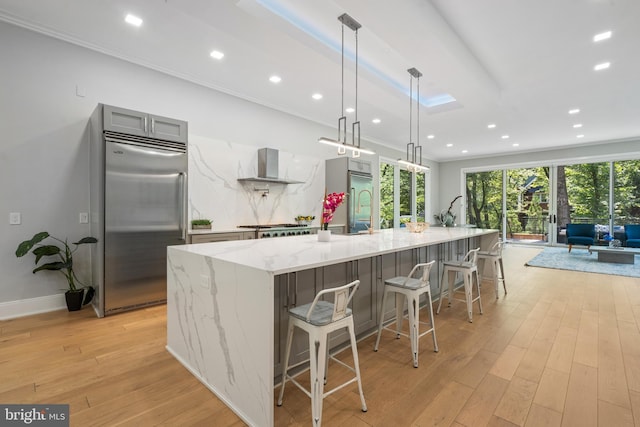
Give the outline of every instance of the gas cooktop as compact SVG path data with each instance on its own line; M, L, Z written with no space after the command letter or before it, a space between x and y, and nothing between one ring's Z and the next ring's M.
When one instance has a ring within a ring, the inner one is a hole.
M271 224L249 225L241 225L237 227L240 228L263 229L286 228L303 227L307 227L307 225L305 224L295 224L289 223L291 224Z

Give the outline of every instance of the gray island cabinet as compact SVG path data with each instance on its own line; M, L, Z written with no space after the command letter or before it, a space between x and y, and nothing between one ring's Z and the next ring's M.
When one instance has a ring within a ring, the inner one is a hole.
M293 236L279 239L263 239L176 246L168 247L167 308L167 350L249 425L262 426L274 425L274 386L280 379L285 348L288 308L311 302L318 291L358 279L361 283L352 303L356 334L362 338L376 329L385 278L407 274L416 263L435 259L439 261L431 273L431 284L434 296L438 296L441 261L460 258L471 248L488 249L498 238L498 231L472 228L431 228L423 233L410 233L405 230L381 230L373 234L351 235L331 235L331 242L319 242L316 235ZM292 352L294 362L308 358L308 342L303 333L297 333ZM348 340L345 332L331 337L330 348L339 348ZM390 303L384 318L394 314Z

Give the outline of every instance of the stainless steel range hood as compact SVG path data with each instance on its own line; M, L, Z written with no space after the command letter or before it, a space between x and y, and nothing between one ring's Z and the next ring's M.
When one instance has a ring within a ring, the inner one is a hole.
M242 178L238 178L238 182L258 182L265 183L288 184L296 184L303 183L300 181L291 180L285 179L281 179L278 177L279 169L279 154L278 150L270 148L263 148L258 150L258 177Z

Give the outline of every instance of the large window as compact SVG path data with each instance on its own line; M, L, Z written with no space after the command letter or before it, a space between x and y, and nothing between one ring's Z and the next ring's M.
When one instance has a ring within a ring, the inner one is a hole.
M380 196L379 210L380 222L379 226L381 229L394 227L394 201L395 187L394 166L388 163L380 163Z
M386 228L403 227L406 222L415 221L425 221L427 209L427 173L413 173L408 171L392 161L380 160L380 202L379 206L380 228Z
M475 225L480 228L502 229L502 190L503 174L501 170L483 172L471 173L466 174L466 197L467 201L466 208L466 223Z

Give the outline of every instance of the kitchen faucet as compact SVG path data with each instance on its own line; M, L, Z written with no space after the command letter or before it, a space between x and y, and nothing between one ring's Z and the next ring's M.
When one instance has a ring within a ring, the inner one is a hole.
M371 191L367 189L360 190L357 195L356 208L355 213L360 213L360 209L364 206L360 204L360 198L362 193L368 193L370 197L370 205L369 203L370 211L370 221L368 229L369 233L372 234L374 230L373 225L373 196L372 191Z

